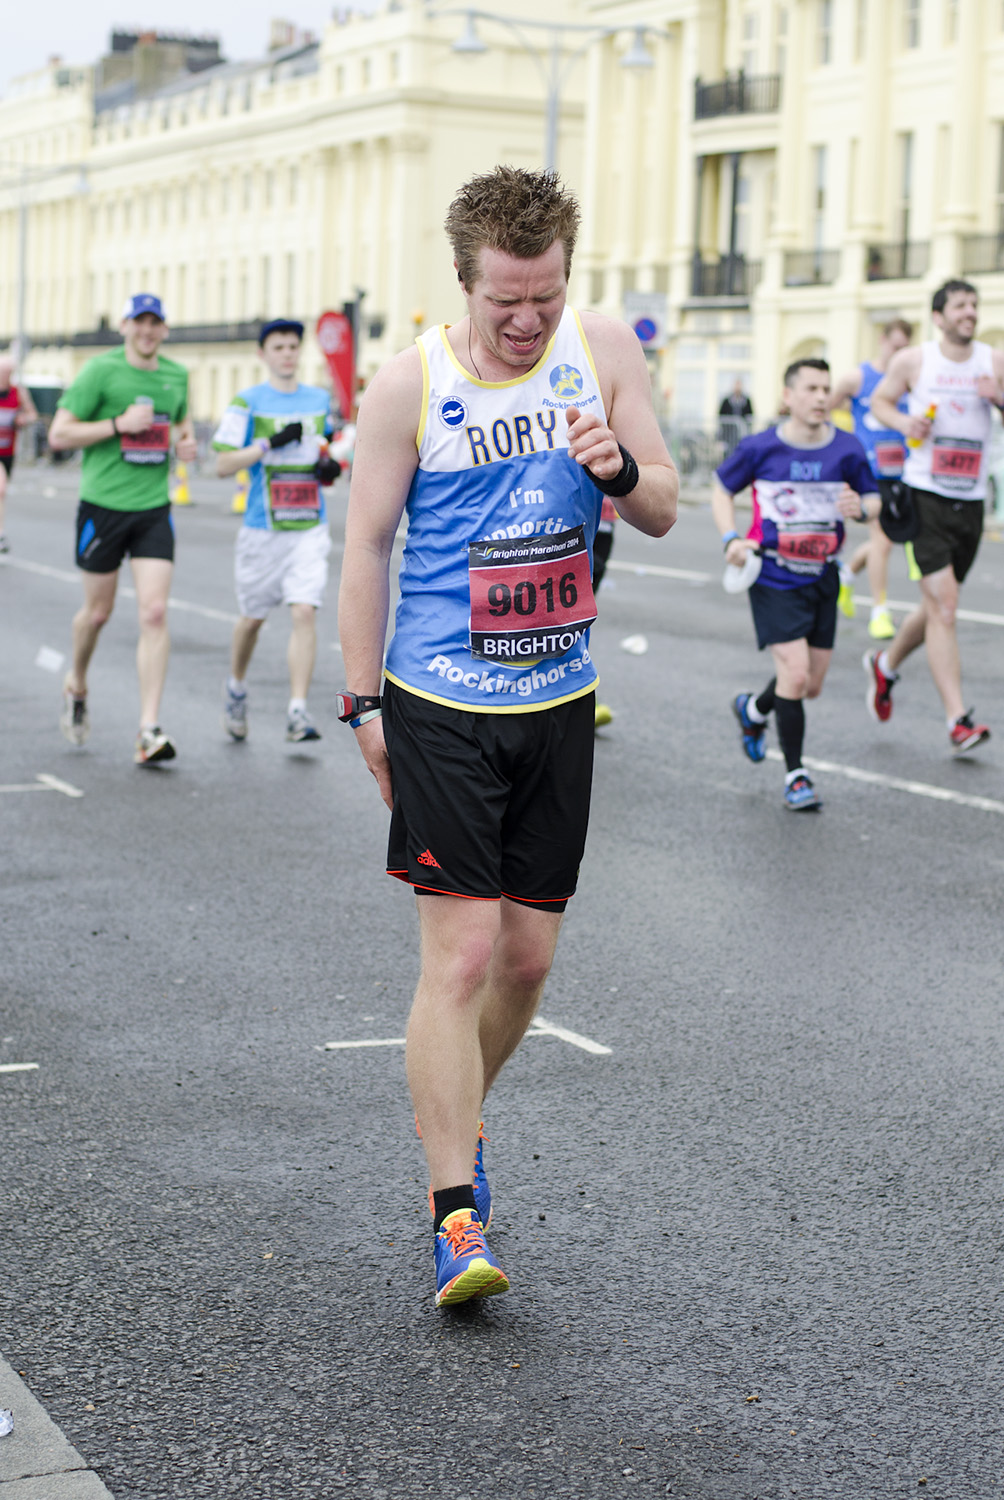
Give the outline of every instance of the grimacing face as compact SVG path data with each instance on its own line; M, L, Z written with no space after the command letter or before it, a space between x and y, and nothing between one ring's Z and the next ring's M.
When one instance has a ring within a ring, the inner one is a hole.
M479 255L479 274L473 286L464 288L472 329L472 351L476 360L507 368L501 379L514 378L537 364L558 326L564 309L567 292L563 244L556 240L540 257L521 258L484 246Z

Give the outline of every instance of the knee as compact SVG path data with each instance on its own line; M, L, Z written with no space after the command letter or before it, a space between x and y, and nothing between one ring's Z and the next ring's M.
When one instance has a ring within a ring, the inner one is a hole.
M808 671L796 670L788 673L783 691L779 683L777 690L778 696L799 700L816 695L811 692L811 683Z
M153 600L145 603L140 607L139 614L140 628L146 630L160 630L165 626L167 618L167 604L165 600Z
M814 699L818 697L822 690L823 684L822 680L816 681L809 680L804 695L806 699Z
M935 620L942 628L949 629L954 628L956 622L957 600L953 599L935 601L932 612Z
M551 965L551 951L537 953L530 947L524 947L516 951L509 951L501 957L501 962L496 962L496 971L501 985L508 989L531 993L539 989L547 978Z
M86 620L91 629L100 629L107 623L113 613L113 605L109 604L95 604L89 607L86 612Z
M310 631L314 628L316 610L313 605L300 603L290 605L291 621L295 629Z
M451 998L454 1003L462 1006L468 1003L485 980L491 963L493 947L490 939L472 936L456 946L451 952L436 963L434 974L426 972L426 976L433 987Z

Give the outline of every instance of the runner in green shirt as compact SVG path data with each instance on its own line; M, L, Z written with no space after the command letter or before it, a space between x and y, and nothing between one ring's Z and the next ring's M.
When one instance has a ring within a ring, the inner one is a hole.
M169 455L173 428L177 460L191 462L197 454L193 425L187 409L188 376L184 367L158 353L168 330L161 299L147 292L129 298L120 324L124 345L89 361L61 399L48 438L52 450L83 449L81 491L77 520L76 562L83 572L84 602L74 619L72 665L65 681L61 729L72 744L83 745L89 733L86 673L101 630L113 610L121 562L129 555L136 592L140 631L137 658L140 693L140 722L134 758L140 765L173 759L177 750L158 724L169 653L167 610L174 559L174 536L168 491Z

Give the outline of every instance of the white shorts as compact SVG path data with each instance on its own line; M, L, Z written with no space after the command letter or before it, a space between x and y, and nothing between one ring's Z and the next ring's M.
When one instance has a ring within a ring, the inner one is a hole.
M306 603L318 608L322 605L328 578L328 559L332 545L327 525L319 525L304 531L278 531L242 526L237 541L235 557L235 582L239 611L244 618L264 619L271 609L283 604Z

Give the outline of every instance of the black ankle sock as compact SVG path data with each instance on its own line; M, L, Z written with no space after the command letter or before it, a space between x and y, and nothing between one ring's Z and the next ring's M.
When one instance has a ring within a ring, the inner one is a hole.
M774 706L776 727L787 770L791 772L801 767L805 724L804 706L802 700L785 698L775 694Z
M469 1208L477 1212L472 1184L468 1184L437 1191L433 1193L434 1209L434 1234L438 1232L445 1218L456 1210Z
M775 692L776 684L776 677L771 679L759 696L755 700L755 705L759 713L765 716L774 709L776 698Z

